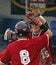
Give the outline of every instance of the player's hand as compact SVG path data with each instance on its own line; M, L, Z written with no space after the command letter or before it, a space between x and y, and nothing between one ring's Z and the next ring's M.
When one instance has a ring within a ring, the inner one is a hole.
M26 13L26 17L31 20L34 18L34 12L29 11Z
M34 16L34 12L29 11L26 13L26 17L36 24L40 26L42 24L40 20L36 17Z

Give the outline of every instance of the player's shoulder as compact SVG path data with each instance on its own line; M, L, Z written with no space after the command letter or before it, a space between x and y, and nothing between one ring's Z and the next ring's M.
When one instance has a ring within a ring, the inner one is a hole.
M47 40L48 39L48 35L44 34L43 34L38 37L32 39L30 40L34 42L35 41Z
M39 37L39 39L43 39L41 40L47 39L45 40L49 39L49 38L48 34L42 33Z
M17 42L17 41L18 40L14 41L10 43L9 43L7 47L9 47L10 48L15 46Z

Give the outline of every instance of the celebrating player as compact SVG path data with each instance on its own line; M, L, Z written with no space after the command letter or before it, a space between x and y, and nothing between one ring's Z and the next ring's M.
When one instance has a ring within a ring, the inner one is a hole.
M39 25L41 29L42 26L46 27L44 29L46 33L39 37L38 37L31 39L28 38L29 34L30 31L28 26L26 22L22 21L18 22L15 26L15 32L18 38L19 39L15 41L8 45L3 55L0 60L0 65L4 65L4 63L9 63L7 62L11 61L11 65L39 65L39 56L38 56L42 48L48 45L48 39L52 37L52 32L45 26L44 26L40 21L38 25ZM48 35L47 33L48 31Z
M32 33L30 34L30 38L38 37L42 35L42 34L46 31L42 29L42 31L38 25L35 25L37 24L31 21L33 21L37 22L37 20L42 22L45 26L49 28L48 23L47 25L46 19L42 16L40 15L40 11L38 9L38 11L35 9L33 9L33 11L26 12L28 13L26 15L29 20L30 18L30 24L32 29ZM41 48L41 51L39 55L40 56L40 60L39 65L52 65L52 39L49 40L49 45L48 46L43 48L42 50Z

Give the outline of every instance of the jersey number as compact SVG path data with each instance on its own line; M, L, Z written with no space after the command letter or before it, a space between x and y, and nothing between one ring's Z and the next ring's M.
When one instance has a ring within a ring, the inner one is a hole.
M44 48L42 51L42 58L44 59L49 57L50 56L48 52L49 51Z
M20 51L20 55L21 63L24 65L26 65L31 62L30 61L29 52L27 50L22 50Z

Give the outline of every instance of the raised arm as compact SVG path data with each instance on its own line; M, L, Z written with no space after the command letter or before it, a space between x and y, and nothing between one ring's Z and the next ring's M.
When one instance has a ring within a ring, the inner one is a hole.
M47 33L50 39L52 37L52 33L48 26L46 26L46 25L42 23L42 21L37 18L33 12L28 12L26 16L28 16L26 17L32 21L30 22L33 22L41 28L39 29L42 29L45 33L46 35Z
M39 21L38 26L40 26L40 29L43 29L46 35L47 33L50 39L52 37L52 33L51 30L44 24L40 22L42 21Z

